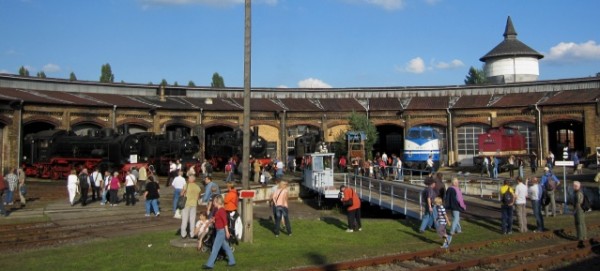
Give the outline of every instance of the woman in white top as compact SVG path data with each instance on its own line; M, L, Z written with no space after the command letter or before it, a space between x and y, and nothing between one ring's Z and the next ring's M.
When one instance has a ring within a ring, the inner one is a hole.
M67 179L67 187L69 195L69 199L71 206L73 206L76 193L77 193L78 182L78 178L76 174L76 170L72 169L70 174Z

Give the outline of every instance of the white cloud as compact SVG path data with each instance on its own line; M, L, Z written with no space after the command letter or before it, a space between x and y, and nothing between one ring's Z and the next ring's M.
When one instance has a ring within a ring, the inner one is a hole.
M3 73L10 74L11 72L5 69L0 69L0 73Z
M551 48L549 53L546 55L546 59L551 61L562 62L573 62L589 60L600 60L600 44L597 44L595 41L591 40L584 43L562 42Z
M230 7L236 5L243 5L245 2L245 0L138 0L145 9L150 6L165 5L187 5L194 4L211 6L220 7ZM272 5L276 5L279 0L256 0L252 2L254 3Z
M442 61L434 63L433 66L437 69L450 69L459 68L465 66L464 64L461 60L455 59L450 62L446 62Z
M286 85L280 85L275 88L288 88L288 86Z
M425 64L422 58L421 57L417 57L410 60L409 63L406 64L404 70L408 72L413 73L419 74L424 72L426 68Z
M313 78L308 78L298 82L298 86L301 88L331 88L332 86L326 83L321 80Z
M466 66L460 59L455 59L449 62L441 61L433 61L435 60L429 61L428 66L425 62L421 57L415 57L403 66L396 66L396 70L399 72L407 72L412 73L419 74L423 73L427 71L440 70L455 69L460 68Z
M44 65L42 69L45 73L56 73L61 71L61 67L55 64L50 63L45 65Z

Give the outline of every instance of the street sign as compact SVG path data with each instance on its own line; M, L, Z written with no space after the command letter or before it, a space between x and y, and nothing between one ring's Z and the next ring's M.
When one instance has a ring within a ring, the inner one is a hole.
M564 147L563 150L563 160L567 160L569 156L568 153L568 147Z
M555 166L574 166L574 161L555 161Z
M243 199L245 198L249 198L251 199L255 197L256 190L240 190L240 194L239 198Z

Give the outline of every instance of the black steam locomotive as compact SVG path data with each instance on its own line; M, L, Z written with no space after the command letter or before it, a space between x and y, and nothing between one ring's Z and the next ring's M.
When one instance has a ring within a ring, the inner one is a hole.
M302 157L307 154L312 153L318 152L324 141L324 137L322 131L312 131L302 134L304 135L299 136L294 139L295 143L294 151L295 149L295 155L297 158Z
M23 163L27 164L26 171L27 176L56 179L65 178L73 168L99 168L103 170L110 169L114 170L124 168L137 163L152 164L161 174L168 165L168 161L176 159L194 161L200 149L198 137L179 137L160 135L148 132L132 134L124 133L117 133L108 128L82 136L63 130L48 130L25 136L23 147Z
M222 169L230 157L236 160L242 156L243 140L243 133L241 129L236 129L232 131L226 131L212 134L207 136L206 145L206 156L211 162L214 169ZM267 141L258 135L258 128L256 128L251 131L250 138L250 154L253 158L260 159L267 157Z

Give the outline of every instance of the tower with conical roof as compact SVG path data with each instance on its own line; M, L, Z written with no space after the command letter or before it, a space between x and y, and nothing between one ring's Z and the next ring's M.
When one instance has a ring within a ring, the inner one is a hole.
M508 16L504 35L504 40L484 56L480 58L480 61L485 62L485 72L488 83L497 84L533 81L537 80L539 76L539 59L544 58L541 54L531 48L517 39L517 35L510 16Z

